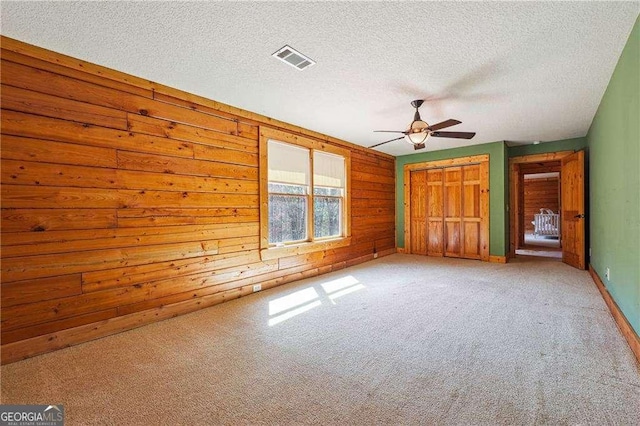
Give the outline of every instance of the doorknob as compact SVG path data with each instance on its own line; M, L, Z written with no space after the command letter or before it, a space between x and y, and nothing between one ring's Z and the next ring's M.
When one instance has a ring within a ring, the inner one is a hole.
M579 215L575 215L574 218L585 218L585 215L583 214L577 214Z

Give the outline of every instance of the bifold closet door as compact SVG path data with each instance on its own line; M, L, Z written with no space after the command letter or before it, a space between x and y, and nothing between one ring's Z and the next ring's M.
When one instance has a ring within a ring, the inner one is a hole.
M448 257L461 257L461 244L462 205L462 167L449 167L444 170L444 255Z
M452 167L444 169L445 177L445 216L444 220L445 228L445 256L481 259L481 210L480 196L481 192L480 171L481 164L475 164L458 167Z
M426 221L427 197L427 170L411 171L410 178L410 237L411 235L410 247L411 253L418 254L427 254L427 249L426 245L427 237Z
M426 254L430 256L441 256L488 260L488 162L477 164L410 171L410 187L409 228L410 236L408 240L410 252L416 254Z
M429 169L427 173L427 254L431 256L443 256L444 252L444 206L443 189L444 169Z
M480 170L481 164L462 166L462 193L461 242L461 257L475 259L481 259L481 218L480 197L481 191Z

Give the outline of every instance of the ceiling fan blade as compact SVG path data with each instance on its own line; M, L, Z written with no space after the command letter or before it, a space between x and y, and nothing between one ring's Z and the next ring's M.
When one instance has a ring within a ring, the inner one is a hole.
M434 131L453 126L462 123L458 120L453 119L449 119L442 122L434 124L428 127L430 131Z
M401 133L405 134L408 132L404 131L396 131L382 130L378 130L373 132L379 132L396 133Z
M394 141L399 140L405 138L403 137L405 136L389 140L376 144L372 146L367 147L369 148L372 148L377 147L384 144Z
M458 138L461 139L470 139L474 137L476 133L474 132L442 132L436 131L431 134L432 137Z

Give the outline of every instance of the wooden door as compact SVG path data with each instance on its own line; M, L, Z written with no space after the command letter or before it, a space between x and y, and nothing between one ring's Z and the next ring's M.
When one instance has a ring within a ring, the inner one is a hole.
M517 178L518 197L517 198L516 203L517 233L517 242L516 249L522 248L525 244L524 240L525 236L525 231L524 202L524 174L520 169Z
M432 169L427 171L427 254L431 256L443 256L444 252L444 234L443 236L444 226L443 181L444 172L443 169Z
M480 168L480 164L462 166L462 192L461 239L461 257L473 259L481 259L481 208L480 197L481 191Z
M563 256L563 262L580 269L585 269L586 264L585 259L585 217L584 194L584 151L579 151L561 159L561 229Z
M460 257L462 250L461 246L463 237L462 218L462 167L449 167L444 170L444 255L448 257Z
M409 170L405 169L405 196L407 209L405 213L405 240L407 244L407 252L432 256L464 257L489 261L489 161L477 163Z
M410 252L416 254L427 254L427 171L424 170L410 172L410 239Z

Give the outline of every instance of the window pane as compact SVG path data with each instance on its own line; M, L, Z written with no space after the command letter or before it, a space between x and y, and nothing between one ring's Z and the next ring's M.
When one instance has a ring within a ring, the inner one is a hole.
M321 187L315 186L314 189L314 195L318 196L327 196L342 197L343 195L343 189L339 188Z
M304 148L285 143L269 140L268 145L268 180L283 183L303 185L308 185L310 181L310 164L309 149Z
M340 198L314 197L314 236L317 238L335 236L341 236L341 219L342 201Z
M345 185L345 159L341 156L319 151L314 151L314 184L319 186L343 188Z
M274 195L270 194L268 203L269 209L269 243L273 244L294 241L307 240L307 198L303 196L292 196Z
M306 186L298 185L292 185L275 183L269 182L268 189L269 193L291 194L298 195L307 195Z

